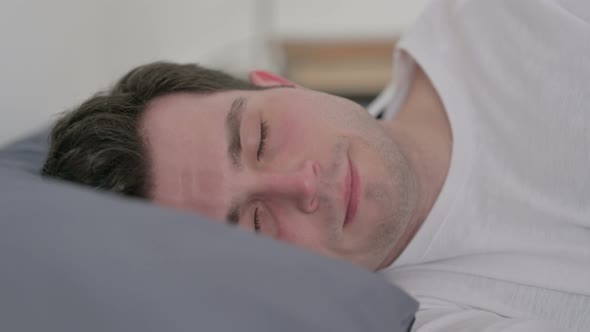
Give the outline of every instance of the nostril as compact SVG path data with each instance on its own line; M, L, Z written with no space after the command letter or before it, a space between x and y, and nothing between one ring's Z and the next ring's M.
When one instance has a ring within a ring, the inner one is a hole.
M306 168L305 184L304 184L306 189L312 194L314 194L316 189L319 174L320 170L320 166L318 162L309 160L309 161L305 162L307 163Z
M309 161L311 170L311 176L306 179L305 183L305 187L308 198L308 202L307 204L309 212L313 212L318 208L319 204L319 200L317 196L318 184L320 169L320 164L316 161Z
M312 167L315 178L316 177L318 176L320 171L320 167L319 162L312 162Z
M319 204L319 201L316 195L315 198L314 196L310 202L310 206L309 207L310 211L315 211L317 208Z

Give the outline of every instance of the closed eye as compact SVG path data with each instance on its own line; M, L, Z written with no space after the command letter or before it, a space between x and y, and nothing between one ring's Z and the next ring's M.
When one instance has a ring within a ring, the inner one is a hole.
M260 140L258 149L257 154L257 160L260 161L264 154L266 143L267 138L269 129L266 121L262 120L260 124Z
M254 229L256 233L259 233L260 229L260 221L258 209L257 207L254 212Z

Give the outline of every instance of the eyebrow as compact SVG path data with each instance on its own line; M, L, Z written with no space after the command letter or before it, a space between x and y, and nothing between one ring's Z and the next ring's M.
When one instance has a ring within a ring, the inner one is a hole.
M239 97L234 100L225 119L225 127L229 142L227 151L232 164L237 168L241 168L241 154L242 150L240 132L242 117L246 104L246 99L243 97Z
M242 150L240 132L242 117L246 104L246 98L242 97L237 97L232 103L230 109L225 118L225 128L228 139L228 145L227 152L230 159L235 168L241 168L241 154ZM239 206L235 203L231 203L230 209L226 216L226 218L230 224L237 224L239 221Z

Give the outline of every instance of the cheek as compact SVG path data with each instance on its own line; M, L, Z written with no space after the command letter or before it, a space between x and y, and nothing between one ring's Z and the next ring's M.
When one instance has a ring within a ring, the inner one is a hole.
M329 252L326 247L326 240L318 231L316 224L323 222L320 220L313 220L313 218L305 217L304 218L295 216L283 216L281 220L282 221L276 234L276 239L282 241L286 242L292 245L304 248L319 253L327 254Z
M285 113L278 116L274 122L275 123L274 132L270 134L271 140L274 135L274 140L271 144L272 154L277 156L285 153L292 156L299 153L305 144L301 138L305 135L306 131L298 119L290 114Z
M334 132L330 127L330 122L325 117L315 116L309 112L300 112L292 111L280 114L276 122L281 144L291 147L308 151L316 147L317 143L322 141L324 136L329 132Z

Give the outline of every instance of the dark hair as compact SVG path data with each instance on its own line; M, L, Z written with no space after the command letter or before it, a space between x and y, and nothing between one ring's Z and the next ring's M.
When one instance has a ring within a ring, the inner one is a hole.
M97 94L58 120L51 131L49 154L41 172L45 176L49 176L123 194L129 196L147 198L151 189L149 174L149 162L145 143L139 131L139 125L142 114L148 102L157 97L177 92L188 92L200 94L208 94L231 90L258 90L258 87L246 81L238 79L220 71L207 69L195 64L179 64L163 62L156 62L135 68L121 78L111 90Z

